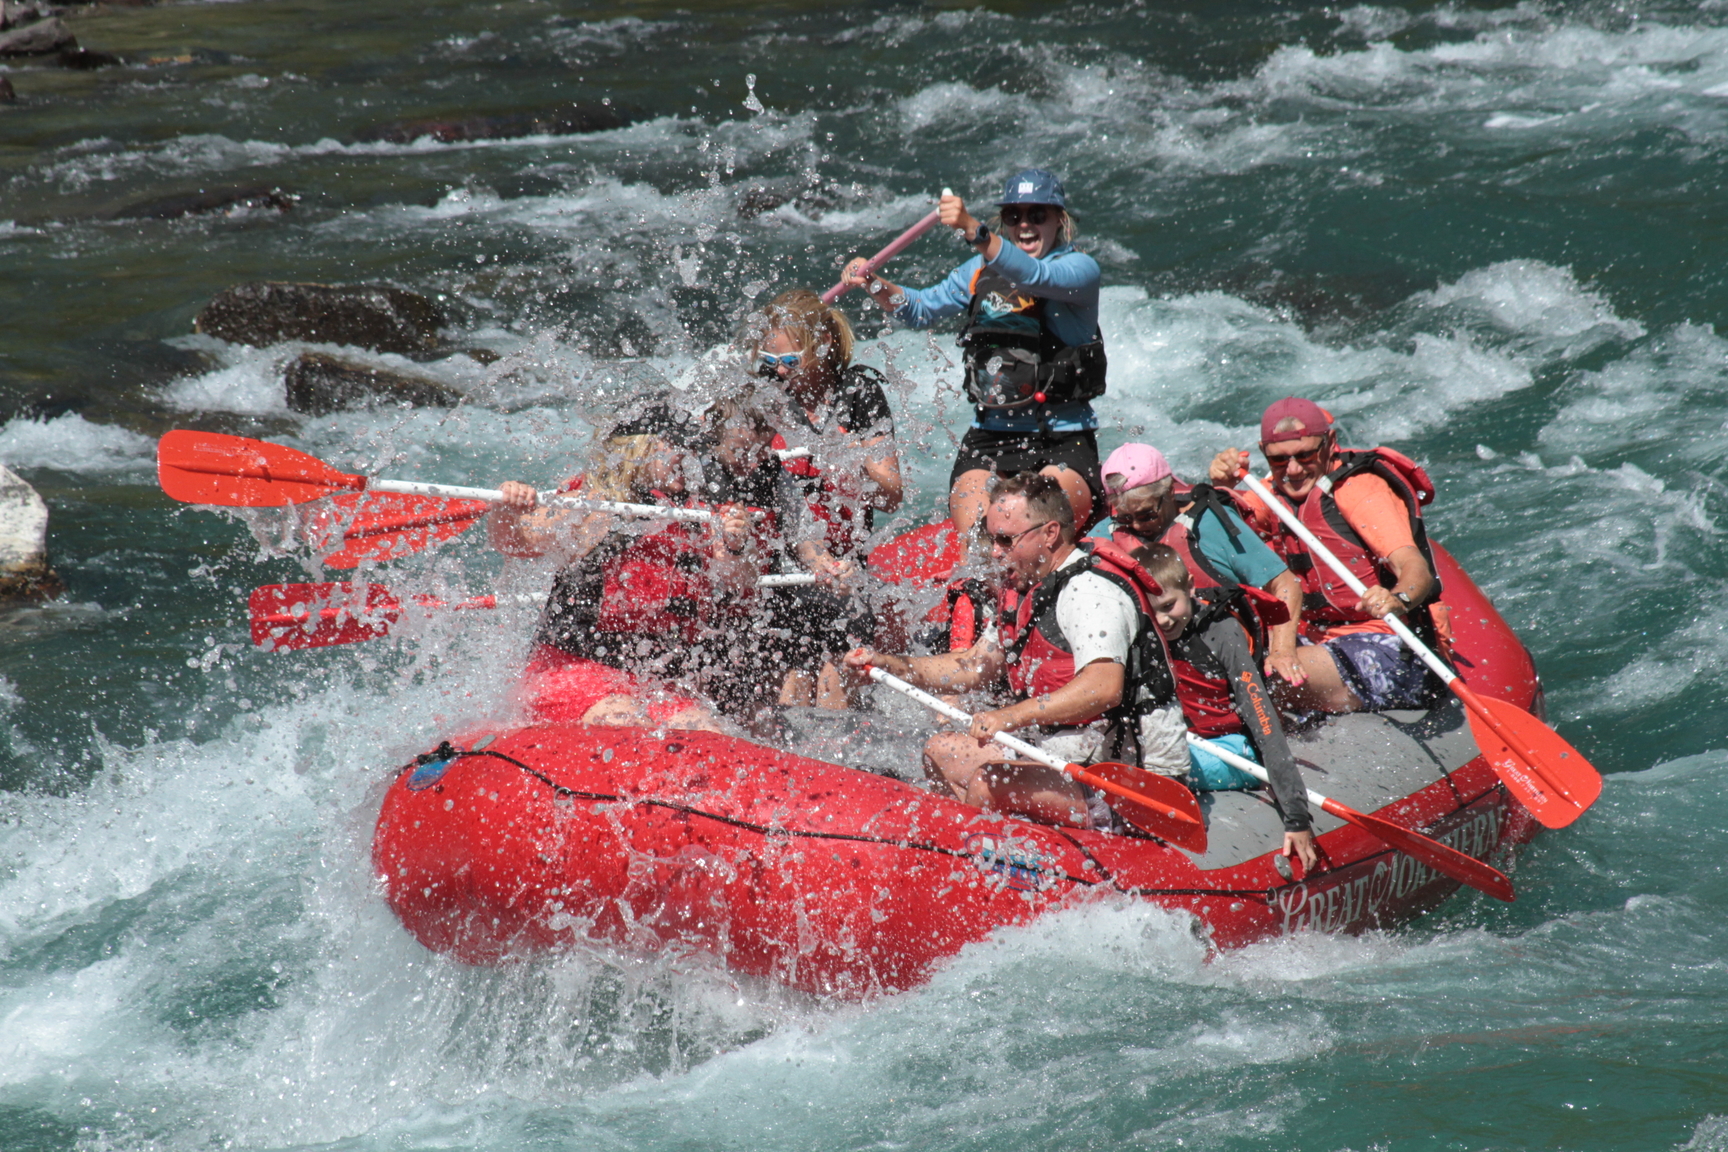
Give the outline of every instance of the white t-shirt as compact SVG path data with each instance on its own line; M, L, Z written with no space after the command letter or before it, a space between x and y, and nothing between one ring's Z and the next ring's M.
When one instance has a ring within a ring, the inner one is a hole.
M1139 618L1138 607L1132 595L1113 582L1091 571L1072 576L1055 603L1057 622L1070 647L1077 671L1103 658L1126 666ZM1183 775L1188 771L1189 758L1186 743L1186 724L1178 703L1172 702L1165 707L1148 711L1140 719L1140 764L1147 769L1169 775ZM1087 553L1076 548L1055 571L1087 562ZM1103 749L1103 756L1124 756L1126 749Z

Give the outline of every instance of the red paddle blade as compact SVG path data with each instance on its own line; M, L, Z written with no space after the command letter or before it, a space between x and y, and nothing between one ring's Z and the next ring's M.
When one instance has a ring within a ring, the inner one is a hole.
M401 603L386 587L377 584L329 583L313 584L304 583L258 587L249 598L252 643L270 649L300 649L362 642L386 635L401 615Z
M1084 766L1070 765L1069 769L1074 778L1103 792L1112 808L1134 827L1197 854L1203 854L1207 847L1207 832L1196 798L1188 788L1174 779L1124 763L1103 762Z
M295 449L241 437L175 429L162 436L158 449L158 472L161 489L173 499L188 503L236 507L278 507L320 499L334 490L361 489L367 483L363 477L341 473L316 458Z
M349 520L342 532L343 548L323 558L325 566L348 570L367 560L382 562L415 553L467 531L491 508L486 502L383 493L343 493L332 498L342 517Z
M1387 844L1451 878L1505 902L1512 902L1516 896L1509 878L1493 867L1434 839L1375 816L1365 814L1328 798L1323 801L1322 808L1330 814L1361 827Z
M1573 822L1598 798L1603 784L1600 775L1572 745L1536 718L1506 701L1477 695L1466 688L1459 695L1465 699L1472 733L1481 751L1514 796L1547 828L1562 828Z

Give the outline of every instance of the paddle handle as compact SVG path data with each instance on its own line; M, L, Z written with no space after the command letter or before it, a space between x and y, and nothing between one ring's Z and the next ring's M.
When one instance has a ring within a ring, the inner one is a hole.
M1243 476L1243 481L1282 522L1354 592L1360 597L1367 592L1366 585L1352 572L1303 524L1298 516L1252 474ZM1382 618L1384 623L1449 686L1458 679L1456 672L1414 634L1394 612Z
M878 667L873 666L868 669L872 679L889 686L948 718L968 724L974 719L970 714L924 691ZM1006 733L996 733L993 738L996 742L1024 757L1065 772L1076 767Z
M1203 739L1190 732L1186 734L1188 744L1212 755L1224 762L1245 772L1266 784L1271 785L1270 777L1263 766L1234 752L1225 746ZM1310 803L1322 808L1334 802L1310 789L1304 789Z
M863 268L864 275L873 275L889 260L903 251L940 221L940 208L930 212L869 260ZM823 293L821 298L825 304L831 304L852 287L842 280ZM942 194L950 195L951 191L945 187Z
M540 501L548 504L589 509L627 516L691 522L707 522L715 518L713 513L699 509L684 509L620 502L588 499L548 491L539 494ZM464 499L498 503L504 500L501 490L452 485L381 479L372 479L366 483L366 491L437 498Z

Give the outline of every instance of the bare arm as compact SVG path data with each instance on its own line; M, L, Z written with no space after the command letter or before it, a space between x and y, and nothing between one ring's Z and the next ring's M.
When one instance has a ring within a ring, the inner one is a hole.
M876 666L917 686L939 693L960 693L992 683L1002 674L1003 655L993 636L988 634L967 650L921 657L909 657L879 652L870 648L857 648L846 654L843 661L850 667L860 669Z
M865 492L864 502L870 507L883 512L894 512L903 503L904 491L897 448L892 437L880 436L863 443L859 446L867 450L887 445L888 450L879 457L866 459L863 470L866 478L874 484L874 490Z
M1123 665L1113 660L1101 659L1088 664L1068 683L1048 694L1032 697L1005 708L979 713L974 716L970 734L982 744L999 732L1012 731L1036 725L1062 725L1090 719L1120 703L1125 683L1125 671Z
M1267 650L1264 666L1267 675L1275 675L1294 686L1305 682L1306 676L1301 670L1296 657L1300 621L1303 604L1303 592L1299 578L1285 569L1265 585L1265 590L1279 597L1286 605L1290 618L1285 624L1274 626L1267 630Z
M1436 584L1432 571L1418 548L1413 545L1406 545L1395 550L1384 560L1397 576L1393 587L1369 586L1359 602L1359 610L1366 612L1378 619L1393 613L1406 614L1410 607L1423 605L1434 595ZM1408 596L1411 602L1409 607L1396 595L1401 592Z
M525 558L537 558L551 553L562 552L564 562L586 555L614 529L613 516L596 512L578 517L571 510L540 507L536 490L529 485L510 481L499 485L505 499L493 508L487 515L488 540L491 547L507 555Z

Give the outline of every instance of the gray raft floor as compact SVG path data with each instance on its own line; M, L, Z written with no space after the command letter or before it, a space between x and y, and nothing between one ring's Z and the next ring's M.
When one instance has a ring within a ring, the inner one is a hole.
M1460 704L1450 697L1430 711L1400 711L1332 717L1288 734L1307 787L1369 814L1442 778L1479 754ZM786 709L787 739L775 742L793 753L923 785L919 749L938 724L926 709L896 694L876 688L866 710L844 713L811 708ZM1229 868L1272 850L1281 840L1282 822L1263 792L1204 793L1200 801L1208 819L1209 849L1197 862L1204 869ZM1315 831L1322 834L1342 825L1342 821L1315 810Z

